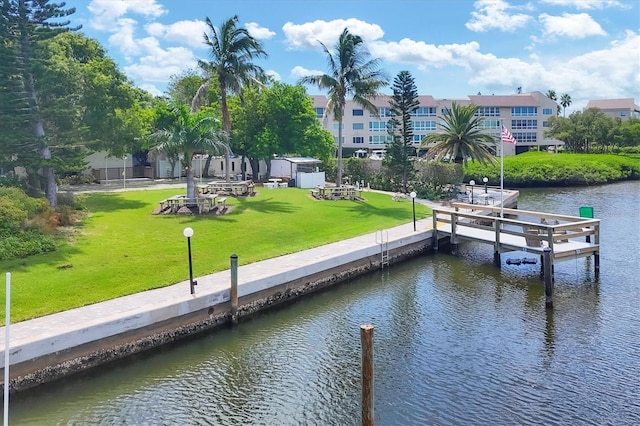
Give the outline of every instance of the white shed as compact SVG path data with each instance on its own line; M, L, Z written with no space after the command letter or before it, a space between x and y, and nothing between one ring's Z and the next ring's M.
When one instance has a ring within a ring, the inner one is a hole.
M271 176L283 177L287 177L291 179L295 179L295 186L301 188L313 188L318 185L324 185L325 181L325 173L317 170L322 161L318 159L307 157L279 157L271 160Z

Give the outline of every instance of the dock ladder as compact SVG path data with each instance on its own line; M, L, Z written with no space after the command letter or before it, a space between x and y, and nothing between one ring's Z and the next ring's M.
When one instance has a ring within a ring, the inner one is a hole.
M388 230L381 230L376 232L376 244L380 244L381 256L381 268L384 269L384 267L389 265L389 259L388 236Z

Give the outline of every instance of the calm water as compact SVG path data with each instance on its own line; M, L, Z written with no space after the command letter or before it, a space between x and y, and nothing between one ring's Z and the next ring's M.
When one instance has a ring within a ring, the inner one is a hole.
M596 217L601 218L601 274L595 279L591 258L556 263L555 311L545 311L543 284L539 276L539 265L506 265L500 270L492 266L492 246L462 244L459 258L440 253L404 263L306 299L209 336L120 362L89 373L11 397L10 424L84 424L351 425L360 423L360 353L359 324L375 324L375 395L376 423L380 425L627 425L640 424L640 242L640 181L591 188L521 191L519 208L576 215L580 206L593 206Z

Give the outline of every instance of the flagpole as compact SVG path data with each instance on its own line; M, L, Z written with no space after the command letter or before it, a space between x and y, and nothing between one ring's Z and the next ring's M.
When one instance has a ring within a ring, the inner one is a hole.
M4 423L3 421L4 426L8 426L9 406L9 381L10 345L10 338L9 334L10 326L10 304L11 273L7 272L6 274L5 309L5 336L4 359Z
M500 192L501 196L500 209L500 217L503 218L504 196L504 141L502 135L503 124L504 123L500 122L501 128L501 138L500 136L501 146L500 175Z

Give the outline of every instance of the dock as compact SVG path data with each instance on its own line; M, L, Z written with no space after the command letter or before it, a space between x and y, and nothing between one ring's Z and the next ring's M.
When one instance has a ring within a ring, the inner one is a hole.
M491 206L462 203L452 203L451 208L433 208L433 248L438 249L439 240L448 237L454 254L456 254L459 242L465 240L494 245L494 264L501 267L501 253L518 251L540 256L545 282L553 280L553 266L555 262L593 256L596 274L599 273L599 238L600 220L596 219L554 214ZM525 216L527 220L520 219Z

